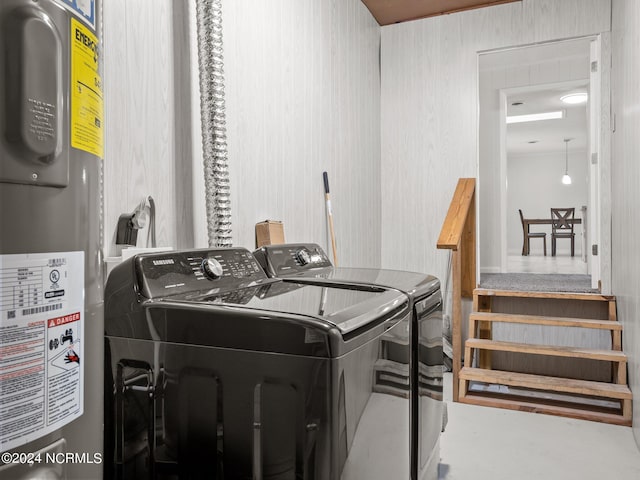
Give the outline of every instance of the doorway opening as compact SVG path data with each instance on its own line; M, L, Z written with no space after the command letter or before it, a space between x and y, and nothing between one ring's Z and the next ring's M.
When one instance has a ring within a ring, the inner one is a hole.
M601 238L602 206L600 200L602 159L600 154L603 132L600 119L602 105L599 37L589 37L488 52L479 53L479 100L478 227L478 275L481 287L489 281L510 282L508 275L565 275L559 281L558 290L577 291L602 291L601 276ZM551 209L573 209L568 235L555 235ZM566 97L581 93L582 98Z

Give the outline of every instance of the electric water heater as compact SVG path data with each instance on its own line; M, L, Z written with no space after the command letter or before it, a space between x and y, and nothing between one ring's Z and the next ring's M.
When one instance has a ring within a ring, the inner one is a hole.
M102 479L103 368L102 241L101 227L103 135L103 96L101 74L101 0L1 0L0 5L0 479Z

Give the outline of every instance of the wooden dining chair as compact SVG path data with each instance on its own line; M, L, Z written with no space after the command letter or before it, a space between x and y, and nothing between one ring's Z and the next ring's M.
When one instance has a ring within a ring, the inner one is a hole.
M575 251L575 244L574 221L575 208L551 208L552 232L551 236L552 246L552 256L556 256L556 240L560 238L568 238L571 242L571 255L573 258Z
M546 233L542 232L529 232L528 226L525 222L523 214L521 209L518 209L519 213L523 230L523 243L522 256L527 256L530 252L530 238L543 238L543 245L544 255L547 256L546 243Z

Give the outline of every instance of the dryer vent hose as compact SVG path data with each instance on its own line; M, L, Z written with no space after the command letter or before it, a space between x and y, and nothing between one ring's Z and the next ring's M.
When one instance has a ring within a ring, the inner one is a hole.
M227 152L223 57L222 0L196 0L200 93L203 153L204 166L208 241L210 247L224 247L232 245L231 226L230 187Z

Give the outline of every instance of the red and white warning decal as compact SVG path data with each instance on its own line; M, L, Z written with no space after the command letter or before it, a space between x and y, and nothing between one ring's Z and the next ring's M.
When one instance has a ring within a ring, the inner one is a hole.
M0 452L12 449L41 437L63 426L81 415L83 411L84 366L83 362L84 308L84 252L63 252L59 253L0 255L0 384Z

